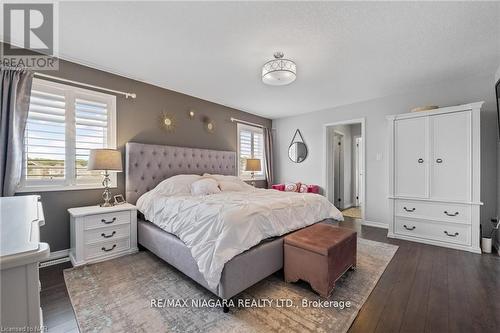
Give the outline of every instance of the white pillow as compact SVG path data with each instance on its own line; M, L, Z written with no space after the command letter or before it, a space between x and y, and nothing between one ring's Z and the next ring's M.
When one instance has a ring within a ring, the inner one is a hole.
M242 183L231 181L218 181L219 186L222 191L224 192L233 191L235 192L250 191L254 189L254 187L243 182Z
M221 191L216 180L209 178L203 178L192 183L191 186L191 194L194 195L208 195L218 193Z
M158 194L170 196L173 195L191 195L191 186L194 182L203 178L198 175L177 175L166 179L157 185L153 191Z
M215 179L218 183L221 190L224 191L246 191L255 190L255 188L243 181L237 176L226 175L210 174L206 173L202 176Z

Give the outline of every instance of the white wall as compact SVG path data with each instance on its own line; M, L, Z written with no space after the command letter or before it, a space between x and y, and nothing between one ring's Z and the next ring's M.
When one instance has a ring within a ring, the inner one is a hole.
M419 87L408 93L342 106L297 116L277 119L273 121L273 126L276 130L275 151L275 174L278 182L293 181L301 181L312 184L318 184L324 188L324 142L323 124L365 117L366 121L365 143L366 167L366 191L365 195L366 209L366 220L386 224L390 216L387 197L387 130L386 115L410 112L411 108L424 105L436 105L445 106L456 105L485 100L481 117L482 131L482 159L481 198L485 205L481 208L481 219L484 225L489 227L489 218L496 215L497 197L497 142L496 109L494 90L492 86L493 74L459 81L443 82L439 85ZM310 153L304 162L297 164L290 162L287 156L288 145L297 127L301 130ZM382 160L375 159L379 153Z
M496 217L500 216L500 140L497 144L497 201L498 199L497 204ZM500 78L500 67L499 67L496 73L494 82L496 83ZM497 234L497 248L500 253L500 234Z

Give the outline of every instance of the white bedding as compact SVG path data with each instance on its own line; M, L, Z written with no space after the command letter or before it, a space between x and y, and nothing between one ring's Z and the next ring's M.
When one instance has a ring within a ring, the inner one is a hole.
M324 196L308 193L294 193L260 189L251 189L243 192L221 192L216 194L200 196L193 196L185 194L168 195L154 190L146 193L138 199L137 206L147 219L166 231L175 235L183 241L189 249L199 268L210 288L215 288L219 283L222 271L226 262L265 239L274 236L279 236L304 227L327 218L343 220L342 214Z

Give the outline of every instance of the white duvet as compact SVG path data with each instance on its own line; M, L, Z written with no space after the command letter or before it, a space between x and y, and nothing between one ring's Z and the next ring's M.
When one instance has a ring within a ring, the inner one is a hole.
M332 218L338 220L343 220L343 215L325 197L316 194L284 192L274 190L253 189L239 192L221 192L216 194L200 196L193 196L185 194L166 195L160 191L151 191L141 196L137 203L138 208L144 215L146 219L152 222L164 230L175 235L183 241L189 249L199 268L210 288L215 288L219 283L225 263L235 256L241 253L269 237L279 236L315 223L326 218Z

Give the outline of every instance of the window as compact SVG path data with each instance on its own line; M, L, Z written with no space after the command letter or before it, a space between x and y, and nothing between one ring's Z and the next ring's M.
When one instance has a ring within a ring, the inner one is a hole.
M23 165L23 174L20 186L20 191L64 190L68 189L95 188L101 187L102 177L100 171L88 171L87 167L90 149L99 148L115 148L116 131L115 127L116 109L116 100L115 96L34 78L32 88L28 117L25 134L25 151ZM116 185L116 172L111 175L112 185Z
M238 123L237 127L238 137L238 154L239 158L238 173L242 179L251 179L251 172L245 171L246 161L247 158L255 158L261 160L262 171L258 172L255 172L255 179L261 180L265 180L264 169L264 140L263 129L261 128Z

